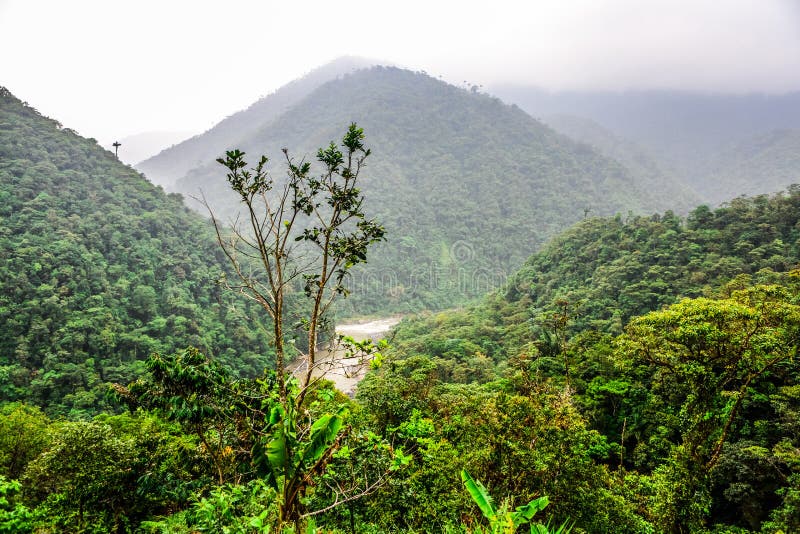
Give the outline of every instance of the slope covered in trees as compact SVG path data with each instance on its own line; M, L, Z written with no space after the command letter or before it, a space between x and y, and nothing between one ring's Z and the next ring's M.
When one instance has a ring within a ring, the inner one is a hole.
M172 351L192 344L248 375L259 371L270 358L265 335L247 326L246 305L235 303L215 284L224 264L208 223L187 209L179 195L167 195L92 141L81 137L19 101L5 89L0 89L0 332L0 397L5 400L24 400L46 406L49 413L78 417L105 405L106 382L126 382L143 371L142 360L154 351Z
M739 198L716 210L702 206L692 211L684 220L670 212L661 215L586 219L560 234L530 258L502 289L489 295L481 304L465 310L425 316L402 323L398 333L401 347L433 355L456 354L461 358L484 354L501 361L513 355L551 328L554 314L567 314L567 327L573 332L589 330L618 334L631 318L658 309L683 297L700 297L741 275L756 275L764 269L783 273L800 263L800 189L793 187L785 194L769 197Z
M546 474L579 458L592 458L588 465L606 465L617 487L604 496L598 487L585 489L603 477L587 479L586 465L566 477L597 499L627 496L610 507L616 516L579 517L576 523L589 532L790 532L800 527L797 496L800 485L797 352L800 345L800 239L800 189L773 197L740 198L717 210L699 207L684 221L670 213L659 216L586 220L563 233L531 258L503 289L489 296L479 306L406 320L400 325L381 369L365 378L358 395L386 429L405 429L423 419L431 421L426 443L451 444L460 460L469 463L480 457L491 466L484 476L502 472L496 486L510 489L516 476L536 476L532 465L547 464L546 424L533 423L541 431L523 444L515 441L524 431L502 434L517 418L506 420L486 436L485 427L502 418L496 412L483 413L467 433L461 425L471 417L461 409L467 401L455 392L488 390L501 384L526 398L543 399L548 392L559 391L561 404L576 409L574 433L589 432L584 447L561 440L563 465L545 467ZM547 492L572 503L572 514L588 509L542 480ZM492 403L468 409L478 414ZM482 456L473 450L494 451Z
M545 116L543 119L546 124L562 134L572 139L589 145L602 154L623 164L635 176L644 178L657 198L670 198L670 209L678 213L685 213L700 203L701 196L694 189L679 178L645 148L608 130L598 123L590 119L573 115L559 114ZM731 198L738 195L732 193L724 198Z
M519 110L488 96L456 88L421 73L378 67L356 72L326 84L242 142L240 148L252 156L266 151L278 170L282 164L281 146L297 147L294 152L304 153L335 138L335 125L355 121L366 130L368 143L375 148L363 187L370 210L386 225L388 242L376 251L375 259L357 273L351 306L359 313L438 308L463 302L496 286L525 260L525 256L554 234L589 213L598 215L658 209L681 194L656 184L652 176L633 176L625 167L586 146L566 139ZM201 188L216 210L231 215L234 206L218 164L213 163L190 172L176 184L180 193L196 195ZM656 190L671 193L661 199L653 194Z
M727 198L739 195L751 195L779 191L800 180L800 128L776 130L761 134L737 143L711 158L707 179L698 184L700 195L712 202L720 202Z
M228 117L207 131L166 149L136 165L153 182L163 186L168 190L173 190L177 180L196 167L202 166L215 159L225 150L236 148L243 141L268 124L325 82L359 68L365 67L375 63L365 59L353 57L343 57L314 70L305 76L286 85L269 95L259 100L247 108Z

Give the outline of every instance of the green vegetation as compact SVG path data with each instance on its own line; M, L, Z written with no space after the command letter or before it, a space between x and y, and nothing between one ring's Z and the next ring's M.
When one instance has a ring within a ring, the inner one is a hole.
M242 151L227 152L228 183L249 215L250 229L206 224L93 143L59 127L3 91L0 151L3 202L2 252L8 260L0 282L0 533L89 533L450 532L775 534L800 531L800 269L800 188L774 197L738 198L720 209L696 208L684 221L673 214L586 219L552 240L500 289L470 308L405 319L398 328L391 348L380 342L381 354L351 400L311 373L334 301L347 293L347 274L364 263L384 234L359 188L367 155L362 131L353 124L341 142L319 150L314 164L286 156L287 178L272 180L263 157L249 170ZM510 114L515 112L475 94L458 93ZM417 82L410 73L377 70L388 78ZM350 345L350 351L375 351L376 344L366 341ZM305 367L291 370L287 363L298 356Z
M167 195L90 140L84 139L22 103L4 89L0 89L0 336L0 396L5 400L21 400L43 406L49 414L81 419L109 406L105 393L109 382L127 383L144 371L142 363L151 352L169 353L191 344L245 375L254 376L272 361L265 333L249 326L250 305L235 300L215 284L225 265L210 225L184 207L178 195Z
M697 188L708 201L720 203L735 195L754 195L762 193L780 191L795 183L800 172L800 124L793 129L780 129L761 134L736 143L732 146L723 150L712 159L706 179L699 183Z
M375 408L392 428L421 416L441 423L441 436L447 436L454 400L443 392L458 387L489 388L498 383L512 384L527 395L540 396L550 387L567 397L584 432L594 433L590 456L619 485L611 491L626 499L626 510L647 523L631 531L680 532L770 532L795 530L797 509L797 426L786 417L795 412L798 370L800 272L790 270L798 264L798 206L800 191L793 187L788 193L771 198L738 199L715 211L698 207L684 222L673 215L585 220L534 255L506 287L470 309L424 316L402 322L381 371L362 382L359 395L366 404L379 401ZM571 499L544 480L537 485L558 505ZM587 528L584 518L574 516L577 528L606 532L607 526ZM492 446L471 435L468 443L480 451ZM537 422L539 447L547 422ZM505 494L526 496L517 489L503 486ZM408 390L410 384L425 384L424 392ZM575 484L582 478L574 472L568 478ZM514 440L501 434L512 451ZM423 382L418 377L419 369L426 369ZM607 531L622 531L621 522ZM495 464L487 473L503 470ZM482 425L494 418L484 414Z
M739 198L716 210L701 206L690 213L684 220L670 212L660 215L586 219L558 236L530 258L502 289L486 297L483 302L464 311L425 315L403 322L395 339L400 352L419 353L442 357L472 369L477 368L469 359L482 356L499 363L508 360L529 344L537 344L537 350L555 350L556 337L564 329L573 334L590 330L603 333L619 334L630 319L675 302L681 297L712 295L724 284L744 274L767 283L775 280L772 271L785 272L796 266L800 260L798 223L800 219L800 189L792 186L788 193L771 197ZM567 318L566 324L557 327L559 317Z
M558 114L544 117L544 122L560 133L572 139L590 146L601 154L622 163L636 179L647 185L657 198L670 198L669 208L679 213L687 212L708 197L702 196L680 178L674 171L670 172L666 165L645 149L633 142L616 135L596 122L589 119L572 115ZM737 195L733 194L715 197L724 201ZM750 191L755 194L765 192L761 188ZM784 189L790 181L775 190Z

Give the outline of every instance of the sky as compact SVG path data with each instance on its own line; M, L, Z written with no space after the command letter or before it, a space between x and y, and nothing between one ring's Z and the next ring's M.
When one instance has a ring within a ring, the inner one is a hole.
M520 0L516 1L356 0L209 1L199 0L0 0L0 83L44 114L81 133L107 144L115 139L147 131L205 131L218 121L320 65L344 55L369 57L428 73L456 84L496 85L503 83L528 84L551 90L673 89L730 93L758 92L779 93L800 90L800 0Z

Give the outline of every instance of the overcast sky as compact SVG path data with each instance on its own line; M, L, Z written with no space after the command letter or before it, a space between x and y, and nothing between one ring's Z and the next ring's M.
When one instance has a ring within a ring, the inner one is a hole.
M376 58L439 76L454 83L526 83L550 89L608 89L661 88L727 92L785 92L800 89L800 0L520 0L462 1L408 0L319 1L85 0L0 0L0 83L43 113L84 134L104 142L149 130L186 130L199 132L313 68L344 54Z

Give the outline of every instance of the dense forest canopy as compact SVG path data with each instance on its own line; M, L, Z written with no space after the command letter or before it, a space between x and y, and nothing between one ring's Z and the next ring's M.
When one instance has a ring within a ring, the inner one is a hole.
M142 362L153 352L170 352L192 344L247 375L258 374L271 358L265 334L249 324L247 304L233 300L215 284L225 265L208 222L188 210L179 195L167 195L95 143L46 118L2 88L0 94L0 254L3 260L0 275L0 394L4 400L22 400L46 407L47 413L82 417L104 407L107 382L128 382L143 371Z
M772 197L740 198L715 211L701 205L684 220L671 213L646 217L591 219L579 223L536 253L503 289L487 296L481 304L459 311L442 312L405 320L396 331L388 364L366 379L359 392L365 402L376 404L379 423L395 429L420 416L436 421L437 434L460 443L449 431L454 399L446 393L455 388L490 388L504 380L536 399L556 383L566 390L586 429L599 433L597 444L588 446L600 463L612 467L621 492L651 526L627 526L619 517L602 526L586 527L589 532L611 531L702 532L790 532L797 528L798 428L790 418L797 413L798 345L800 341L798 297L800 250L800 189ZM497 463L486 474L504 472ZM473 435L463 444L476 445ZM495 482L505 488L509 480Z
M697 297L713 294L718 288L742 275L758 276L763 272L786 272L800 264L800 189L793 187L787 193L770 197L739 198L716 210L701 205L683 219L670 212L660 215L587 219L575 225L549 242L529 259L502 289L489 295L478 305L461 311L425 315L402 323L395 339L409 342L409 349L439 356L441 349L431 349L437 341L453 347L469 347L460 356L488 355L501 362L539 335L550 316L563 312L569 315L568 328L572 333L590 330L619 335L630 319L673 303L683 297ZM461 335L473 329L471 337Z

